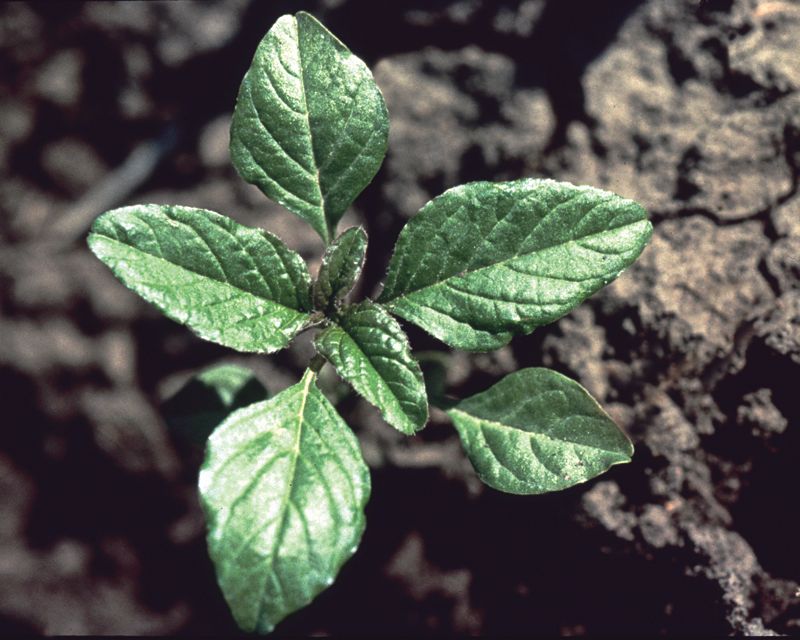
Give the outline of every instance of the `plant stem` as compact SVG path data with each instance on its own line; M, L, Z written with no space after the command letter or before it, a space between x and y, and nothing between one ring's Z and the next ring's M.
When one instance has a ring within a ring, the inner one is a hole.
M326 359L320 354L316 354L309 363L308 367L315 373L318 374L326 362Z

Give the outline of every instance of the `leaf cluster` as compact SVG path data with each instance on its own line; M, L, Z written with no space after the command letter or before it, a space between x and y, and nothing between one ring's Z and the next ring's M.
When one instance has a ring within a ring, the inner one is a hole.
M298 383L270 398L246 370L233 367L201 373L172 404L173 423L208 441L199 486L208 524L208 544L220 585L240 627L265 632L327 587L356 548L365 526L364 508L370 494L370 478L355 436L317 385L319 367L326 361L397 430L409 436L426 426L429 410L424 378L397 317L418 326L454 349L493 350L560 317L619 275L642 251L652 232L645 210L636 203L599 189L540 179L470 183L448 190L425 205L400 233L379 298L353 302L347 299L363 268L369 238L360 226L335 234L342 215L377 172L386 153L389 125L385 103L368 67L312 16L302 12L281 17L264 37L241 84L231 127L231 158L240 175L311 225L327 245L320 269L313 280L303 259L276 236L207 210L180 206L137 205L106 212L93 223L88 246L126 286L204 339L244 352L272 353L286 347L299 332L314 328L317 356ZM548 369L530 368L513 373L478 395L450 403L447 411L480 478L492 488L512 493L533 494L562 489L587 480L632 456L630 440L578 383Z

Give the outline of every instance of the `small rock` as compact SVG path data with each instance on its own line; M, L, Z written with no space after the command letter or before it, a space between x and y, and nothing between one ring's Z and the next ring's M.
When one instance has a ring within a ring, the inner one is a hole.
M601 481L584 494L582 500L583 510L592 518L597 521L607 530L614 533L622 539L632 541L634 537L633 530L636 525L636 516L632 513L623 510L622 508L625 503L625 499L617 483L610 481Z
M778 354L787 356L796 363L800 365L800 291L793 290L781 296L777 301L774 308L755 323L756 340L762 341L765 346Z
M728 47L729 66L732 70L748 77L764 88L787 92L800 89L800 67L797 63L797 44L800 39L800 7L795 3L783 1L761 0L741 26L746 32L732 40Z
M645 436L645 442L654 455L662 455L669 459L682 452L689 451L697 448L700 442L699 437L696 431L667 394L657 392L651 400L653 406L659 412L654 416Z
M771 248L766 258L767 269L777 282L780 291L784 293L794 289L800 289L800 236L779 239Z
M121 113L125 118L132 119L143 118L156 109L146 89L147 78L152 74L152 62L151 55L147 49L141 46L129 45L124 48L123 52L126 71L126 84L120 91L118 99Z
M33 114L30 108L20 100L4 97L0 102L0 112L3 116L0 120L0 139L4 145L13 143L22 140L28 136L32 129L33 125Z
M774 208L771 214L772 223L779 235L784 236L796 236L800 237L800 196L795 196L784 203Z
M0 320L0 333L4 337L0 342L0 363L9 365L16 369L38 377L44 374L66 369L72 372L90 367L93 363L93 343L79 331L75 325L63 318L55 318L38 323L15 320Z
M490 375L499 378L515 371L519 368L512 350L508 345L489 353L481 354L477 354L472 357L473 368Z
M514 35L522 37L526 37L531 35L546 6L546 0L524 0L515 8L505 7L501 7L494 19L494 26L497 31L501 33Z
M209 168L216 168L225 167L230 164L229 143L229 134L231 118L230 114L226 114L218 117L205 126L199 137L198 145L200 158L204 165Z
M45 170L57 184L72 194L78 196L97 183L107 171L107 167L92 148L81 140L70 138L65 138L48 144L43 151L42 163Z
M192 57L224 46L235 35L246 7L246 0L228 0L227 2L209 3L167 3L160 5L163 11L160 15L160 36L157 46L158 55L167 66L175 67L185 63Z
M51 220L57 209L59 204L53 197L41 191L39 185L11 176L0 184L0 200L3 204L9 219L2 221L17 239L26 239L39 235L47 222Z
M70 49L56 54L46 63L40 69L35 81L36 90L39 95L63 107L70 108L77 107L82 88L81 77L81 70L83 63L83 55L78 49Z
M742 404L738 407L736 419L738 425L751 427L754 435L766 436L783 433L788 425L788 421L774 405L772 399L772 390L767 388L762 388L755 392L745 395L742 399Z
M70 301L72 285L71 274L64 260L51 254L38 245L32 243L21 246L22 250L15 253L13 257L3 264L3 271L6 272L12 283L11 291L14 302L20 309L41 311L46 310L61 310Z
M131 385L135 382L136 368L136 347L128 331L111 330L103 334L97 345L99 359L106 374L111 380L122 386Z
M0 43L3 49L3 54L8 56L14 62L23 64L41 60L49 44L45 35L45 26L44 21L37 13L36 9L28 3L20 2L6 2L0 4Z
M86 21L99 26L105 30L112 32L124 30L142 34L153 33L157 28L157 3L148 3L148 5L140 5L122 2L109 4L105 3L87 3L83 9Z
M31 502L35 493L34 485L31 479L20 470L16 466L4 453L0 453L0 512L3 516L0 520L0 550L4 547L7 541L21 539L24 535L24 529ZM2 555L0 555L0 573L6 574L7 568L4 564Z
M639 516L639 528L645 541L655 548L662 548L668 546L677 546L680 542L680 537L678 532L671 519L669 512L663 506L651 504L645 507L641 516Z

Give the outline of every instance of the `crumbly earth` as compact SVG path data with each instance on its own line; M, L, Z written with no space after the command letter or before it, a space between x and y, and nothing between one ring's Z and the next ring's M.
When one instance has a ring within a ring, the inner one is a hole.
M277 629L277 634L596 633L800 634L800 520L797 516L800 460L800 64L800 2L793 0L454 0L385 3L368 0L302 2L372 66L393 118L387 163L343 223L365 225L372 240L360 296L376 292L399 228L427 199L462 181L541 176L606 187L647 206L656 225L652 243L632 269L567 317L492 354L447 353L443 345L410 327L414 349L445 360L448 393L467 396L522 366L547 365L576 378L598 398L637 444L633 463L563 493L534 497L504 496L478 483L442 413L413 441L393 431L363 402L346 395L338 407L359 435L375 480L365 539L333 588ZM322 250L311 229L235 177L227 156L227 128L237 85L261 36L278 15L298 9L297 2L228 0L212 3L5 3L0 8L0 387L4 403L0 445L0 631L75 634L233 633L234 629L203 547L203 523L194 486L200 453L169 436L158 413L161 401L195 369L224 361L251 365L273 394L296 380L310 353L307 339L275 357L242 357L198 340L126 291L84 247L88 223L102 210L133 202L179 203L210 208L276 232L315 266Z

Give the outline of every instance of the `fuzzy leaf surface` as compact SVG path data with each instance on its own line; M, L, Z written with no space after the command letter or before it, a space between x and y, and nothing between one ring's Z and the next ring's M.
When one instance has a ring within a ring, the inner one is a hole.
M308 221L327 243L331 238L333 230L347 208L374 176L383 161L388 141L388 116L383 98L368 67L310 14L301 12L281 17L263 38L241 85L231 125L231 158L242 178L256 185L269 197Z
M96 219L88 239L89 247L123 283L172 319L186 325L202 338L244 352L273 352L287 346L294 335L301 330L310 317L310 276L303 259L275 236L265 231L240 225L228 217L206 210L179 206L137 205L109 211Z
M193 376L173 395L163 404L162 413L169 427L176 435L195 443L204 443L214 429L236 410L270 397L268 391L248 368L232 364L224 364L212 367Z
M320 332L315 341L316 350L332 363L341 377L369 402L378 408L387 422L406 435L412 435L424 426L428 417L428 406L423 376L419 365L412 355L406 335L395 319L377 304L366 301L347 308L335 324Z
M517 494L536 494L564 489L595 477L613 465L629 462L633 452L632 443L581 385L569 378L546 368L527 368L508 375L489 389L462 401L447 411L455 425L467 455L484 483L501 491Z
M345 561L355 552L365 526L364 508L370 494L370 477L354 435L316 385L316 375L308 369L300 382L269 399L233 413L210 437L199 483L208 528L208 547L222 591L239 626L246 631L268 632L282 619L305 605L332 583Z
M360 227L354 227L345 231L327 248L322 260L318 276L313 286L312 298L316 309L330 309L350 291L361 273L364 263L368 239L365 231Z
M638 257L653 232L645 210L635 202L598 189L546 180L525 179L506 183L477 182L455 187L429 202L402 230L389 265L385 285L379 299L391 312L415 324L454 348L470 350L490 350L506 344L514 334L527 333L564 315L597 290L609 283Z

